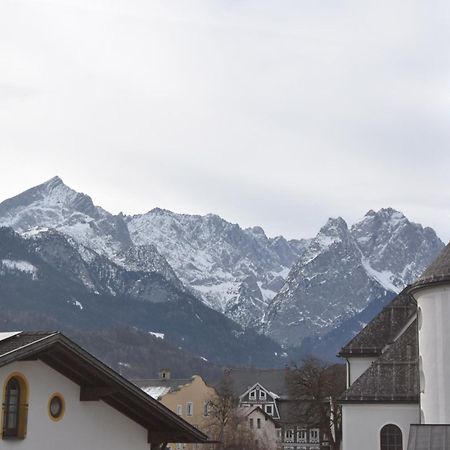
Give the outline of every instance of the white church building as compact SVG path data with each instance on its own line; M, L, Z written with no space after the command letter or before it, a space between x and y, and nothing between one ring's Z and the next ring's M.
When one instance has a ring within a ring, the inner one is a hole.
M169 442L207 443L207 436L149 396L60 333L39 333L17 332L13 333L0 333L0 385L2 389L2 403L0 449L35 450L137 450L162 449Z
M347 360L347 389L341 398L342 410L343 450L450 450L450 243L432 264L415 283L404 290L388 305L357 335L341 350L340 356Z

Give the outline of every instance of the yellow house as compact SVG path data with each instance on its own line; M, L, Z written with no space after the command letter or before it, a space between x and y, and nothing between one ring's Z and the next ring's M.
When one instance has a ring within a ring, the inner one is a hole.
M197 375L187 379L175 379L171 378L170 370L164 369L160 371L158 379L135 380L133 382L145 392L162 403L165 406L180 416L190 424L201 430L205 430L207 426L209 412L208 407L210 400L214 398L216 394L215 389L207 385L204 381L201 376ZM196 447L191 444L170 444L169 447L173 450L190 450Z

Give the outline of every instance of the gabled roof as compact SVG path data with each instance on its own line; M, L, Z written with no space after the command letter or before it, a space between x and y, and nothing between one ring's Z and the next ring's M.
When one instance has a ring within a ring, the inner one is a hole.
M80 401L90 401L101 400L117 410L132 420L148 430L148 441L152 443L173 442L207 442L207 436L146 394L139 388L127 380L60 333L56 332L44 332L34 333L24 332L4 340L0 341L0 367L4 366L15 361L40 360L80 386Z
M399 336L397 340L346 390L340 399L341 403L361 402L366 403L378 402L383 403L419 403L418 345L417 320L414 320L405 332Z
M134 384L140 388L149 395L156 399L160 399L166 394L180 390L182 387L192 383L195 377L190 377L192 378L180 379L165 378L151 379L131 380Z
M432 285L446 283L450 283L450 242L442 251L434 261L424 272L419 278L411 287L411 291L414 291L420 288Z
M252 413L257 410L263 414L266 420L270 420L271 421L278 427L278 422L275 421L273 417L268 414L259 406L249 407L244 407L246 406L242 407L238 407L237 412L238 416L244 416L244 417L248 416Z
M251 388L257 382L268 391L282 397L286 397L289 393L285 378L286 374L286 369L255 369L252 368L248 369L232 369L227 372L231 381L234 394L238 397Z
M379 356L385 347L393 342L395 338L398 334L413 317L416 312L416 304L406 288L400 293L370 322L348 343L341 349L339 356L345 357L356 356Z
M280 397L276 394L270 391L263 386L258 382L249 388L242 394L238 397L241 399L246 396L249 392L258 388L263 391L268 395L272 397L275 400L279 398Z

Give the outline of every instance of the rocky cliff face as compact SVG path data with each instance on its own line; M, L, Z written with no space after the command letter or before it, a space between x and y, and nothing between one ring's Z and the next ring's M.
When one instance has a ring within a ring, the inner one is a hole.
M50 264L62 267L68 275L96 295L124 296L155 303L170 301L169 291L200 299L208 306L226 315L244 328L254 328L287 346L298 346L306 336L321 337L370 306L374 308L416 278L444 246L433 230L411 222L401 213L390 208L368 212L365 217L349 228L342 218L330 219L313 239L287 240L281 236L269 239L261 227L244 229L213 214L204 216L180 214L157 208L145 214L132 216L114 215L95 205L89 196L77 192L66 186L60 178L56 177L0 204L0 225L12 227L32 244L39 255ZM160 283L171 285L167 291ZM6 271L9 262L2 264Z
M232 318L244 326L258 326L266 310L269 301L278 291L285 281L285 277L304 246L304 241L289 242L282 237L268 238L261 227L244 229L215 215L200 216L177 214L162 209L154 209L146 214L125 218L134 245L155 245L168 261L185 285L190 287L203 298L206 304Z
M399 212L389 208L377 212L369 211L363 219L349 228L342 218L330 219L306 248L288 275L286 283L270 304L263 327L266 333L285 345L300 345L303 338L313 335L321 336L362 311L374 301L390 297L418 277L437 255L444 245L432 229L411 222Z

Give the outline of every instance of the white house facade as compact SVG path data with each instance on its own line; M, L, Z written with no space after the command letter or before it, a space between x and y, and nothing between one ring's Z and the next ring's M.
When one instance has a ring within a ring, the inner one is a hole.
M140 450L164 447L167 441L194 442L207 442L207 437L173 413L59 333L14 333L0 335L0 384L2 388L2 430L0 449L41 450L55 449L74 450Z

